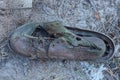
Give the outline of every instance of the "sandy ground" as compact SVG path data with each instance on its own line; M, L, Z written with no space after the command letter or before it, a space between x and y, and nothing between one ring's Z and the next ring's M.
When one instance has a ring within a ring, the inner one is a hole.
M90 5L89 0L33 0L33 4L31 4L31 0L0 0L0 52L0 80L120 80L120 41L120 31L120 26L117 24L120 24L120 1L118 0L92 0L92 2ZM84 29L92 30L100 32L105 34L111 37L115 44L116 49L114 58L110 61L104 63L84 62L79 61L59 60L32 60L26 57L17 54L11 51L6 45L9 38L10 33L15 29L21 25L27 22L40 22L55 21L53 20L58 20L62 21L65 25L72 27L76 27ZM21 8L28 8L26 9L19 9Z

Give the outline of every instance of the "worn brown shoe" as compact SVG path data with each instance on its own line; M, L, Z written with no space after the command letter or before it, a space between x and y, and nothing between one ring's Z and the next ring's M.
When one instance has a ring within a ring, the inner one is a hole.
M9 42L11 49L17 53L34 58L49 58L64 59L81 60L101 61L109 60L113 55L114 53L114 45L111 39L108 37L104 35L97 32L86 30L79 29L75 28L71 28L67 27L67 29L68 29L74 33L88 41L93 42L93 43L101 48L101 50L96 49L82 46L79 46L71 48L67 47L68 45L68 43L60 38L57 39L53 36L48 34L44 29L40 27L40 24L36 23L28 23L21 26L19 27L11 34Z

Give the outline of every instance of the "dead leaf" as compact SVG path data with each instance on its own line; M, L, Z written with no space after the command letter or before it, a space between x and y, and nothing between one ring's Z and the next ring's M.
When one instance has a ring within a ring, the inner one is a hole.
M99 20L100 18L98 11L95 11L94 14L96 19Z

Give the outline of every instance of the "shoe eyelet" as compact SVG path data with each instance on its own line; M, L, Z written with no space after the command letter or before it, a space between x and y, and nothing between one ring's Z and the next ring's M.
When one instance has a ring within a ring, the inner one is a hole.
M76 37L76 40L80 41L81 39L82 38Z

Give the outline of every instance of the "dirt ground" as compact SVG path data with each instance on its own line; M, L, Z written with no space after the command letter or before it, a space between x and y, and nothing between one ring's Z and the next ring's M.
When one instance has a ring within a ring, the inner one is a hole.
M120 80L120 0L90 0L91 2L90 4L89 0L32 0L0 0L0 80ZM9 36L13 30L25 23L30 22L40 22L55 21L53 20L58 20L63 21L64 25L72 27L77 27L82 29L86 29L100 32L105 34L109 36L114 41L115 45L115 55L113 59L104 63L84 62L79 61L61 60L47 59L49 60L38 59L40 60L32 60L27 57L22 56L13 52L9 48L7 45L8 44Z

